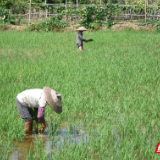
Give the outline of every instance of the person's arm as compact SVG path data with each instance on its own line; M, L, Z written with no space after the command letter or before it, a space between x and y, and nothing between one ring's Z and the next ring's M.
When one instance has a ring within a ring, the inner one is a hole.
M38 116L37 114L38 122L41 123L42 123L42 127L45 128L46 128L45 119L44 118L44 114L45 108L43 107L38 107Z
M80 40L86 42L87 44L88 40L84 39L83 40L83 36L82 33L79 33L78 36Z
M81 40L87 43L89 41L85 39L83 39Z

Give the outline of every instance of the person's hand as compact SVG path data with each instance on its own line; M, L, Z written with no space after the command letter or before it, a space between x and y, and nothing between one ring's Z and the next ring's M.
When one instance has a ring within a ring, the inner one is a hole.
M42 124L43 129L47 128L46 127L46 125L44 121Z

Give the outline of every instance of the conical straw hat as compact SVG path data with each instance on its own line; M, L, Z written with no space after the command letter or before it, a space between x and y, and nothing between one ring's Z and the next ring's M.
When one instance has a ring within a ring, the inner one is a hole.
M78 29L75 30L80 31L87 31L87 29L86 28L82 26L83 27L79 27Z
M49 87L45 87L47 86L43 87L43 89L45 97L46 100L49 105L56 113L60 114L62 111L62 105L61 98L61 94L58 93L54 90Z

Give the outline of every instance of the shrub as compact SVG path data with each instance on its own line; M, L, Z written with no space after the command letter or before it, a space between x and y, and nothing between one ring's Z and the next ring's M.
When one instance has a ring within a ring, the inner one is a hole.
M50 18L46 18L44 21L36 24L32 24L28 29L30 31L49 31L56 30L60 30L65 27L70 25L68 24L70 23L64 22L62 20L64 14L62 13L60 13L56 16L54 16Z
M1 7L0 8L0 22L3 23L15 24L15 18L11 15L4 9Z

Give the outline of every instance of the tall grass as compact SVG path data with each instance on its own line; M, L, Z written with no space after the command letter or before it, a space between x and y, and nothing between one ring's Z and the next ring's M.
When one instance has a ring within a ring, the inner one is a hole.
M45 152L38 155L36 154L41 146L39 141L34 150L25 159L35 158L40 156L44 159L135 159L158 159L158 155L154 153L156 146L160 138L159 130L160 126L159 119L160 89L160 55L159 57L160 47L159 43L160 39L159 34L149 32L133 31L114 32L108 31L98 31L96 32L84 32L84 38L93 38L94 41L83 45L85 50L79 54L75 44L76 32L65 32L61 33L53 32L46 33L26 32L0 32L0 107L0 159L9 156L9 150L5 150L14 139L18 141L23 140L24 136L24 123L18 114L15 104L15 98L18 93L26 89L33 88L41 88L44 86L49 86L62 94L63 108L63 113L59 115L52 111L48 105L46 108L45 117L48 122L48 126L52 124L55 131L62 122L67 121L69 125L79 125L83 124L89 137L88 143L71 144L66 142L60 148L53 150L52 157L47 156Z

